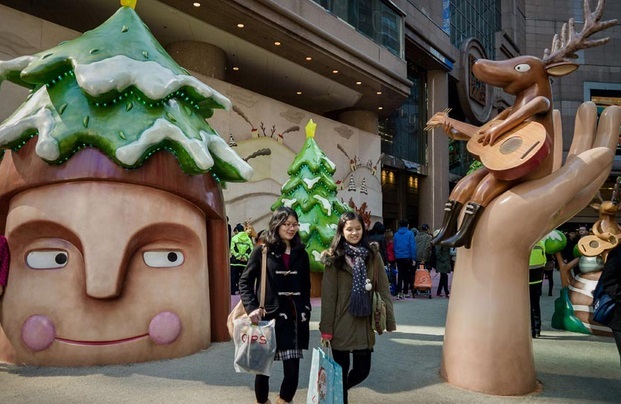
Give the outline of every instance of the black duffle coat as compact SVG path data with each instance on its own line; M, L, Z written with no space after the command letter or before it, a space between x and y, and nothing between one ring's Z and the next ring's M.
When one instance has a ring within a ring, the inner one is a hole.
M276 322L275 327L278 351L293 349L308 349L309 343L309 327L311 311L310 292L310 269L309 258L304 246L300 245L291 249L289 263L289 269L286 269L283 259L284 248L269 247L267 257L267 275L265 304L266 316L262 319L268 321L275 318ZM262 254L261 247L256 247L251 254L247 265L240 278L239 285L241 299L247 314L259 308L261 265Z

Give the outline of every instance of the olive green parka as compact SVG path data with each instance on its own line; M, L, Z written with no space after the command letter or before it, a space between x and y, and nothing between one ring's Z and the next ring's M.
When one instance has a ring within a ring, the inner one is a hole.
M322 334L331 334L333 337L331 341L331 348L344 351L366 349L373 349L375 342L375 333L371 327L371 315L364 317L355 317L350 314L349 308L353 279L353 270L346 260L340 268L336 266L334 256L327 252L322 258L325 268L322 281L321 312L321 318L319 327ZM371 252L367 267L367 277L373 283L375 267L378 278L378 289L383 300L386 304L386 317L387 331L396 331L396 325L393 306L389 289L389 284L382 259L376 244L371 244Z

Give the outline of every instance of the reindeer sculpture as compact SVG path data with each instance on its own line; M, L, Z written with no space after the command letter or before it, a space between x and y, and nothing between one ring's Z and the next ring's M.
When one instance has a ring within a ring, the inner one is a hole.
M616 220L616 215L619 210L619 205L621 182L621 176L617 178L611 197L610 201L604 201L599 191L597 195L598 202L594 202L589 205L599 213L599 218L594 224L592 228L593 235L582 237L578 242L578 249L583 256L590 257L594 257L601 256L605 262L608 252L617 246L621 238L621 229ZM560 252L554 254L559 267L562 287L567 287L572 281L571 271L579 262L579 258L575 258L570 261L565 263Z
M484 208L496 197L520 182L544 177L553 171L552 150L554 134L552 94L550 78L564 76L576 70L580 66L570 60L577 58L576 51L605 44L610 38L588 40L592 35L616 24L617 20L601 21L605 0L599 0L595 11L591 12L589 0L584 0L584 25L581 32L576 33L573 18L563 25L561 36L555 35L551 49L545 49L543 59L532 56L519 56L508 60L498 61L478 59L472 67L473 74L484 83L501 88L507 93L516 97L513 105L503 111L494 119L480 127L448 118L448 111L439 112L428 121L426 130L441 125L450 138L458 140L468 140L468 150L480 159L484 167L468 175L458 182L445 205L445 213L441 229L431 242L452 247L469 246L476 223ZM465 214L461 226L457 229L458 216L465 204Z
M246 232L253 242L253 244L256 244L258 235L252 223L252 217L246 218L243 223L244 231L245 232Z
M562 286L566 289L566 293L561 291L560 304L555 304L556 309L552 321L553 327L574 331L599 335L611 336L610 329L592 320L591 308L593 301L592 293L602 273L601 268L581 268L581 273L572 278L570 270L578 263L579 257L561 266L562 258L558 253L556 257L560 265ZM608 253L618 245L621 237L621 228L617 222L615 217L619 210L619 202L621 183L621 177L617 177L614 189L610 201L604 201L600 193L598 193L599 202L594 202L589 205L599 211L599 220L595 222L592 228L594 234L580 238L578 248L583 256L596 258L602 262L606 261ZM564 309L570 305L571 310Z

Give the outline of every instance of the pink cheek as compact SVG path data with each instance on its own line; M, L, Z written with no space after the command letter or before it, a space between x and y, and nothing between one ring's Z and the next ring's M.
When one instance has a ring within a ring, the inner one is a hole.
M21 331L24 344L33 351L38 352L47 349L54 341L56 333L55 327L51 319L46 316L40 315L34 315L30 317L23 323Z
M166 311L157 314L151 321L149 327L149 334L151 338L156 344L161 345L170 344L179 336L181 329L181 319L173 312Z

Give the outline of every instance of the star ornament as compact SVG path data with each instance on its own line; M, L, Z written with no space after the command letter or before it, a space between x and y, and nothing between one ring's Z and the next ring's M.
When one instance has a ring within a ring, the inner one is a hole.
M317 124L311 119L310 119L305 128L306 136L308 138L314 138Z

